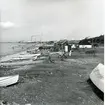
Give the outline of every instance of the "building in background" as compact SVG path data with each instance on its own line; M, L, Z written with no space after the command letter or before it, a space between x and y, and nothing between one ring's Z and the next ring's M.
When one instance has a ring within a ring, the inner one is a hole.
M79 48L92 48L92 44L86 39L85 40L81 40L79 43Z

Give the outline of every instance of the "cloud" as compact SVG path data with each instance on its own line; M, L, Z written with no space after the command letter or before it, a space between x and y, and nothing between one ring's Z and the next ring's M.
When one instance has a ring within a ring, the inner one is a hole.
M8 29L14 27L14 23L13 23L9 21L5 22L1 22L0 25L3 29Z

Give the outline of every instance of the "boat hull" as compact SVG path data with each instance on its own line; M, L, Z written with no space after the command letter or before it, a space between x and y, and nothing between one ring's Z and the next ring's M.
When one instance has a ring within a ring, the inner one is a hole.
M101 64L97 64L99 65L91 72L90 77L91 80L95 85L97 87L103 92L104 92L104 65L100 63Z
M15 75L13 76L1 77L0 78L0 87L4 87L17 83L19 78L19 75Z
M7 61L12 61L25 60L29 60L37 56L37 57L41 55L40 53L36 54L30 54L26 53L22 54L21 53L17 54L11 55L1 58L0 60L0 63L9 62Z

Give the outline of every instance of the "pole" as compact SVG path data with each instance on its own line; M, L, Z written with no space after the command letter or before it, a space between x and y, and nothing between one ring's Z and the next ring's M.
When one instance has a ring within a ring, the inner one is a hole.
M41 45L42 43L42 39L43 33L41 31Z

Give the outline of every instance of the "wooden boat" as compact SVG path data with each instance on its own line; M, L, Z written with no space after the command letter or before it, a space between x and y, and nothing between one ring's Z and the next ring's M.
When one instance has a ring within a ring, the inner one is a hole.
M18 60L26 60L30 59L35 58L41 54L25 54L27 55L23 55L15 57L12 58L11 61Z
M99 90L100 89L103 93L104 91L104 65L100 63L99 62L98 66L95 67L97 68L94 68L90 75L90 77L91 81L95 84L96 88L97 86Z
M0 77L0 87L4 87L17 83L19 78L19 75L16 75L12 76Z
M10 61L14 61L25 60L29 60L37 56L37 57L41 55L42 54L29 54L25 53L24 55L18 54L11 55L3 58L0 60L1 63Z

